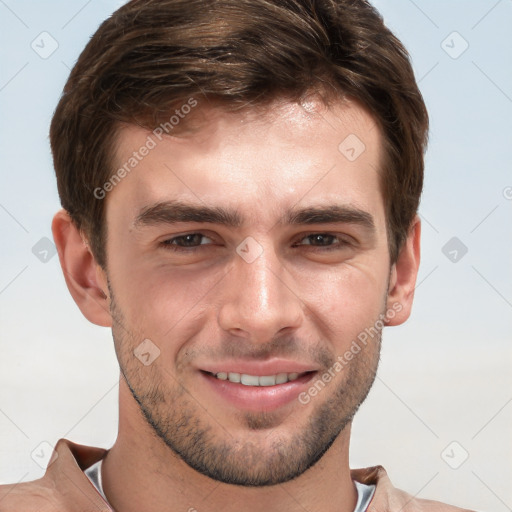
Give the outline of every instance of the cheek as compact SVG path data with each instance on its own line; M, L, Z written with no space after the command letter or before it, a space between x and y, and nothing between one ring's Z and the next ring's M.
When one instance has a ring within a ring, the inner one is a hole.
M330 270L322 274L318 273L310 279L302 277L300 296L313 315L314 321L325 338L332 341L333 348L338 352L347 345L368 327L373 326L385 306L387 280L383 279L383 274L376 275L369 267L345 265L335 270Z
M219 288L223 286L223 280L226 270L219 268L201 269L172 268L163 266L151 268L143 262L129 265L125 262L124 270L116 272L112 279L117 302L128 324L142 335L155 341L162 350L179 349L179 339L187 340L202 328L208 316L209 306L214 300Z

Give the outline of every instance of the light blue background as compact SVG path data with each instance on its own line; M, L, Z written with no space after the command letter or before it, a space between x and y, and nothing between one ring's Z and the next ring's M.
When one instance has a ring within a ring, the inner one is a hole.
M422 261L413 315L407 325L385 330L381 370L375 386L354 422L351 467L379 464L386 466L394 484L413 494L495 512L512 510L512 436L511 318L512 313L512 178L510 153L512 138L512 0L374 0L386 21L408 48L432 120L424 193L420 210L423 221ZM66 289L56 255L43 264L31 250L44 237L51 238L50 221L59 206L47 135L51 116L73 63L101 21L122 3L118 1L29 1L0 0L0 173L0 229L3 237L0 273L0 482L13 482L38 478L44 471L30 455L36 449L49 455L49 446L62 436L81 443L111 447L116 435L118 371L109 331L89 324L78 311ZM55 52L44 60L30 46L44 30L59 43ZM469 250L456 264L444 255L441 248L456 236ZM451 469L440 454L454 441L447 452L461 458L460 445L470 456L458 469ZM452 58L468 43L468 49L457 58Z

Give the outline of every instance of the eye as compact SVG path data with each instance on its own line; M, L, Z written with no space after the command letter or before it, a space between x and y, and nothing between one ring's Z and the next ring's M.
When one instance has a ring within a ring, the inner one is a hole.
M185 250L189 249L193 250L198 247L202 245L209 245L209 243L203 240L208 240L212 242L211 238L207 237L201 233L190 233L182 235L166 240L161 243L164 248L172 250Z
M312 233L314 234L309 234L302 238L297 245L308 245L314 248L324 248L328 250L335 249L339 249L344 247L350 245L349 239L348 241L346 237L340 237L340 236L327 233Z

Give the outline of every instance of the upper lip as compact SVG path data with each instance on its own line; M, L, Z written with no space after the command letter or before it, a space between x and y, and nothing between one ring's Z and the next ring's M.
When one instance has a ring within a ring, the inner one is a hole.
M317 371L317 368L311 364L283 359L272 359L267 361L229 360L221 362L201 365L200 370L216 374L222 372L229 372L252 375L261 376L275 375L281 373L301 373Z

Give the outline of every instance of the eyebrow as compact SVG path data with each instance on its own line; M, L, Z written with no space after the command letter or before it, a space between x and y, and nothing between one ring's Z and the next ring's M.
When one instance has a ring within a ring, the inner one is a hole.
M354 206L331 205L319 207L309 207L290 211L286 213L282 222L292 225L299 225L338 223L359 225L374 233L375 229L375 224L371 214Z
M135 220L134 225L136 227L185 222L210 223L223 225L235 228L241 227L244 222L242 215L237 211L218 206L207 206L190 204L176 200L161 202L142 208ZM277 223L283 225L304 225L338 223L359 225L371 232L375 232L375 223L371 214L358 208L347 205L335 205L317 206L290 209Z
M222 207L200 206L184 203L180 201L164 201L143 208L136 217L134 224L137 227L141 225L147 225L170 224L182 222L214 223L234 227L240 227L243 223L242 216L236 211L226 209Z

